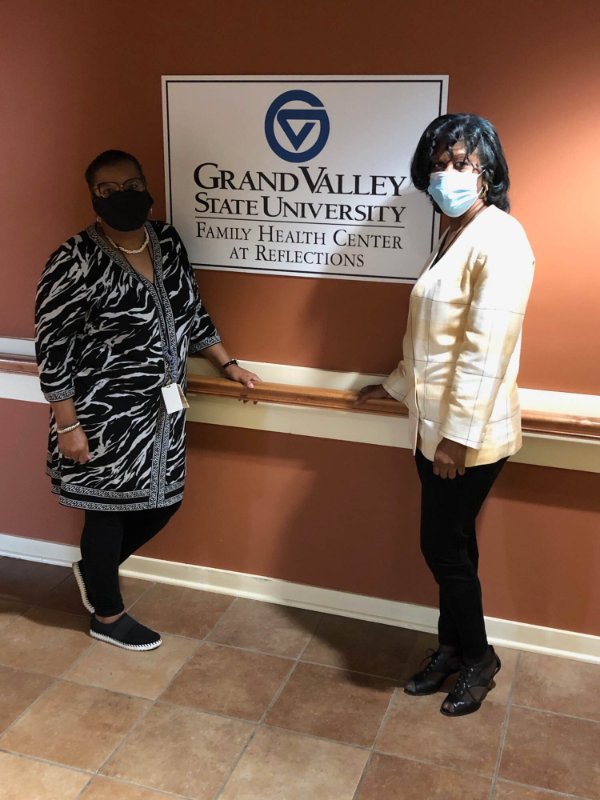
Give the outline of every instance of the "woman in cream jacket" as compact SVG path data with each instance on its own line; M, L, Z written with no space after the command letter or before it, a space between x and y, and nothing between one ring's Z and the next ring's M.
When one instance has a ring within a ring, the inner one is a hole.
M522 226L508 214L508 169L496 131L488 121L474 115L454 114L436 118L423 133L412 161L411 175L415 188L428 193L436 210L448 216L449 224L412 290L401 363L381 385L364 387L356 403L372 397L391 396L408 406L412 443L422 488L421 509L421 549L439 587L439 644L426 666L409 680L404 690L413 696L437 692L449 676L459 672L458 681L439 709L444 715L456 716L476 712L493 683L493 678L502 664L487 641L479 577L475 519L504 462L521 446L521 426L517 383L522 324L533 276L534 257Z

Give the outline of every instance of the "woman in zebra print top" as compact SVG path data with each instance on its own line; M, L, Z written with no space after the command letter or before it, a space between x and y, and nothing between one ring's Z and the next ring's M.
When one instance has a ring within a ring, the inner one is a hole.
M91 636L131 649L151 649L160 645L160 636L125 615L118 580L118 565L159 531L181 504L185 478L185 410L169 413L161 390L169 384L179 406L177 385L185 389L187 356L200 351L229 378L250 387L259 379L231 360L209 315L198 296L195 278L181 239L170 224L146 220L152 203L139 161L124 151L105 151L93 161L85 172L97 221L61 245L50 258L41 276L36 299L36 351L42 390L51 407L47 470L61 504L85 510L85 521L81 543L82 560L73 566L85 607L92 612Z

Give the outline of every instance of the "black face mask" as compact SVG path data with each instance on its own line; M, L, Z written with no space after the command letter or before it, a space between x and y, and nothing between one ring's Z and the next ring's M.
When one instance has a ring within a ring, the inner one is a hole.
M125 190L113 192L108 198L93 196L92 203L95 211L110 227L120 231L129 231L138 229L144 224L154 201L152 197L148 191Z

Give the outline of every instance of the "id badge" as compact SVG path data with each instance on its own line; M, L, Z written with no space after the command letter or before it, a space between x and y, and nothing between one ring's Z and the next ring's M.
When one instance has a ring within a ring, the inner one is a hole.
M161 387L161 392L167 414L172 414L190 407L181 388L178 384L174 383L169 384L169 385Z

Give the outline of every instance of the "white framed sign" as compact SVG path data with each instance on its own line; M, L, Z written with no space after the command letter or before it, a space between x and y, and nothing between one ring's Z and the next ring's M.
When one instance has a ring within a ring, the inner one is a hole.
M163 76L163 106L167 215L184 240L193 267L270 274L410 283L417 278L437 236L438 220L426 196L415 190L410 181L410 161L423 130L430 121L446 111L448 76Z

